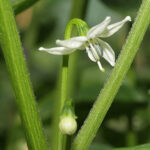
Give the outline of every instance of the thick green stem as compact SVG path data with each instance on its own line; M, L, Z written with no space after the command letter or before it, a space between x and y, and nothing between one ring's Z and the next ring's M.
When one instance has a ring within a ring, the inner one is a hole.
M72 146L72 150L87 150L92 141L96 134L96 133L113 101L114 98L130 66L133 61L133 60L143 38L150 21L150 0L144 0L138 14L134 24L128 37L125 45L119 57L115 67L103 89L98 97L83 126L79 132Z
M19 110L27 140L28 146L30 150L48 150L48 149L43 131L41 124L36 106L35 99L30 81L29 76L29 74L26 65L25 60L22 49L21 44L16 25L15 20L12 9L10 5L10 0L0 0L0 42L3 52L8 69L11 79L14 91L16 98L17 105Z
M13 2L12 1L12 6L16 15L30 7L38 1L40 0L17 0Z

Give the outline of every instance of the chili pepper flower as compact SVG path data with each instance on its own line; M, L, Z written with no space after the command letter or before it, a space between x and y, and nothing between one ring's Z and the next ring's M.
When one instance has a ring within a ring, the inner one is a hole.
M102 57L107 61L109 62L111 66L115 66L115 54L113 50L109 44L101 39L99 38L104 38L109 37L118 31L126 22L131 21L131 17L130 16L126 16L122 21L109 25L109 24L111 21L111 17L106 17L104 21L88 30L87 34L84 36L79 36L73 37L67 40L56 40L56 44L60 46L60 47L49 48L45 48L41 47L38 49L41 51L45 51L51 54L58 55L67 55L73 52L78 49L81 50L86 50L87 53L90 60L97 63L101 71L103 72L105 71L101 64L100 59Z

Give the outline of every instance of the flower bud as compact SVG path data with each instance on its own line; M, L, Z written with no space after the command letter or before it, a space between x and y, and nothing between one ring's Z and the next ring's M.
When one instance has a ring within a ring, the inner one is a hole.
M71 116L68 116L61 118L59 125L59 127L62 133L65 134L71 135L74 134L77 128L77 124L75 119L73 119L75 118Z

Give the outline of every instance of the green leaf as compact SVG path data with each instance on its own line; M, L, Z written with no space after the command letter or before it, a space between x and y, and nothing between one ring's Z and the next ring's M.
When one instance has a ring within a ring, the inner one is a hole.
M124 15L130 15L130 16L132 15L130 14L135 15L136 12L139 6L140 6L141 0L101 0L102 2L110 8L118 12L119 13L123 14Z

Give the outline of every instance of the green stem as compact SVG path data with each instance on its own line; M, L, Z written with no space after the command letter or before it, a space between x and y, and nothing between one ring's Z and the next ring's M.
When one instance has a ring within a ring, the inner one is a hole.
M29 149L32 150L48 150L48 149L43 131L41 124L36 106L35 99L30 81L28 72L23 54L22 48L16 25L15 20L12 9L10 5L10 0L0 0L0 41L2 49L11 79L16 99L17 104L20 114L25 132L28 145Z
M66 138L66 137L62 135L60 131L58 126L61 109L62 109L65 101L64 101L67 96L69 97L72 96L72 92L74 88L74 83L72 79L76 79L73 77L75 76L74 74L70 74L71 72L70 73L71 68L75 73L75 66L77 58L77 54L73 54L69 56L69 70L68 67L68 56L63 56L63 64L67 61L66 65L62 65L61 76L59 80L60 83L61 81L61 85L58 82L58 86L61 86L61 92L62 94L62 90L65 95L64 96L61 94L61 97L64 97L64 98L58 99L55 104L55 110L53 118L54 118L53 124L52 145L52 150L61 150L65 148ZM70 18L78 17L79 18L83 18L85 11L82 10L86 10L85 8L87 4L87 0L73 0L73 3L71 12L71 16ZM71 27L69 24L69 29L65 30L68 32L66 33L65 34L65 39L67 39L71 37L72 28L72 24ZM70 87L67 86L71 84L71 87L69 86ZM76 8L79 7L80 7L80 9ZM67 79L68 78L70 79Z
M54 150L61 150L65 149L66 137L66 135L63 135L59 129L59 126L58 128L60 114L65 104L65 101L71 97L67 97L71 94L68 93L68 61L69 57L70 56L66 55L64 56L63 57L62 63L61 78L61 82L60 80L61 84L61 89L59 90L61 90L60 94L59 105L55 107L58 108L58 109L56 113L58 115L56 120L55 125L57 127L53 127L55 128L56 135L53 136L56 138L53 138L57 140L55 141L54 142L54 147L52 146ZM65 33L65 40L66 40L70 38L71 38L72 28L73 30L73 25L78 25L76 24L81 22L82 24L86 22L84 22L78 19L72 19L67 25ZM52 143L53 145L53 142Z
M69 59L68 54L67 56L63 56L62 64L62 68L61 81L61 91L60 102L59 111L58 118L58 122L59 124L60 114L64 106L67 96L67 88L68 72L68 57ZM57 130L58 133L58 136L55 142L57 141L58 143L56 144L57 148L56 150L65 150L66 142L66 135L63 135L59 129L59 127L57 128L58 132ZM58 124L57 125L58 127Z
M110 107L117 92L133 60L143 38L150 21L150 0L144 0L138 14L134 24L128 37L125 45L119 57L115 67L103 89L98 97L83 126L79 132L72 146L72 150L87 150L92 141L95 136L97 131L103 120L107 112Z
M60 85L61 89L60 87L60 96L58 100L58 101L55 106L56 108L56 110L54 116L55 118L53 126L54 129L53 134L53 138L55 139L52 139L52 149L55 150L61 150L65 149L66 137L67 136L63 135L59 129L59 126L60 114L64 106L66 98L67 98L67 91L68 75L68 60L69 56L68 55L64 55L66 56L63 56L61 72L61 80L59 80L61 84ZM70 31L66 33L68 34L65 34L65 39L67 39L71 37L71 30L68 30Z
M17 0L13 2L12 1L12 6L16 15L30 7L38 1L40 0Z

